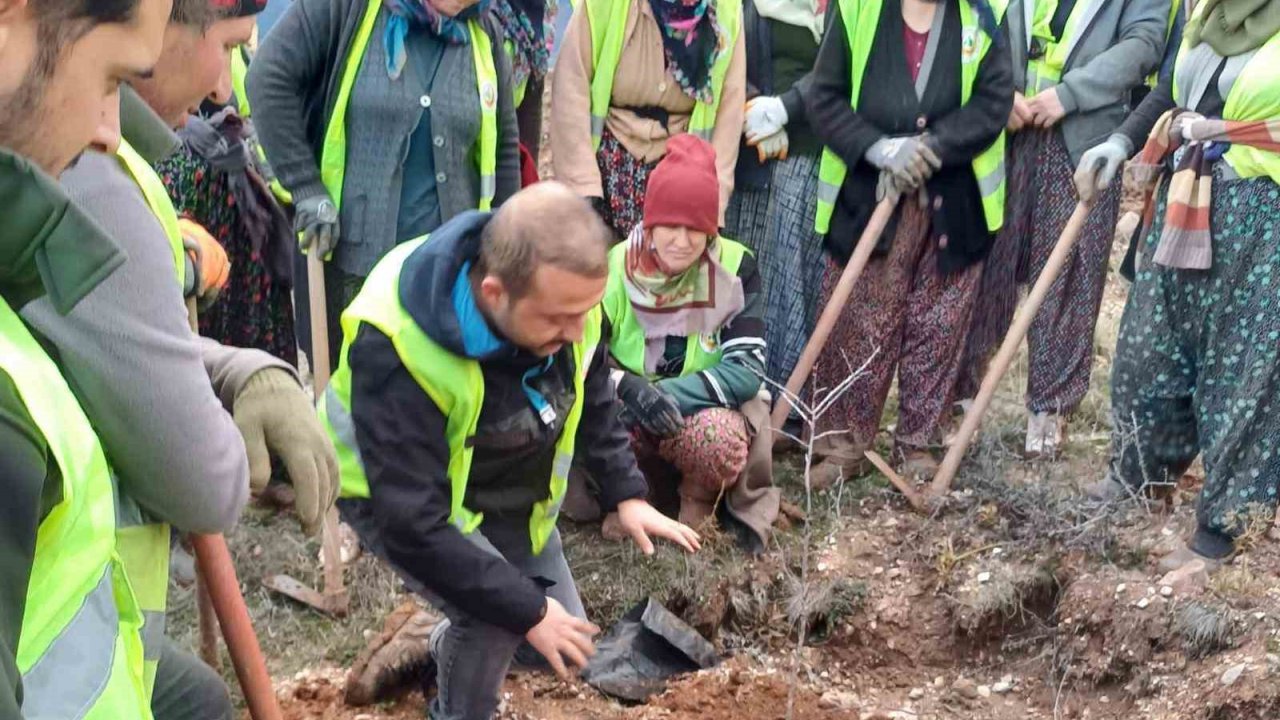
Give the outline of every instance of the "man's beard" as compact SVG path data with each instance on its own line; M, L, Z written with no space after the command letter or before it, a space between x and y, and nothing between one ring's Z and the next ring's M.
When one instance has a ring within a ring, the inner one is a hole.
M49 144L40 138L49 135L42 101L51 73L41 70L42 63L37 59L19 86L13 92L0 96L0 147L4 147L31 160L38 166L47 171L60 172L63 168L51 168L58 160L51 156Z

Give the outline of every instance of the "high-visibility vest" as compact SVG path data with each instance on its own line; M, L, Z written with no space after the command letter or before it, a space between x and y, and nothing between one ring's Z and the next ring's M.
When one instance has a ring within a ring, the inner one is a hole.
M165 619L169 573L171 527L166 523L152 522L137 503L124 494L120 494L117 521L117 546L145 622L142 633L145 650L145 683L147 698L151 697L160 653L165 635ZM164 230L173 252L177 283L183 288L185 271L185 253L176 210L158 174L123 138L117 155L121 163L133 178L153 215Z
M357 443L351 413L351 373L347 356L362 324L367 323L388 336L409 373L446 417L446 437L450 451L447 471L451 488L451 512L448 521L464 535L474 532L483 523L483 515L464 507L473 454L470 440L476 434L485 392L483 373L477 361L453 354L431 339L401 305L399 290L402 268L407 258L427 240L426 236L397 246L376 265L351 305L342 313L343 344L339 363L318 409L337 451L343 497L370 498L370 490ZM585 397L585 375L601 338L601 312L598 306L588 313L583 340L573 344L575 400L567 415L556 447L547 498L534 504L529 522L532 553L540 554L552 534L567 488Z
M590 93L591 130L594 148L599 149L607 115L612 101L612 87L622 54L630 5L634 0L586 0L585 4L592 37L593 71ZM713 99L710 103L696 102L689 123L688 132L710 142L713 133L724 84L740 30L742 6L741 0L715 0L716 19L726 35L724 47L711 71Z
M334 108L326 128L320 161L321 179L335 205L341 208L347 157L347 115L351 94L380 10L383 6L383 0L370 0L355 36L351 51L346 60ZM490 40L478 18L467 22L475 66L481 115L480 135L476 150L480 181L479 211L490 211L496 192L496 178L498 139L497 103L498 99L498 78Z
M627 243L620 243L611 249L609 257L610 273L602 305L604 312L610 323L609 350L613 358L626 370L636 375L645 376L645 334L637 320L625 286L625 268ZM720 362L722 356L718 331L713 334L688 335L682 374L688 375L713 367ZM728 273L737 274L744 256L750 252L744 245L724 237L716 239L719 254L718 260ZM657 379L657 375L647 377L651 380Z
M1100 4L1099 0L1078 0L1072 9L1061 37L1054 41L1050 26L1058 4L1058 0L1037 0L1031 9L1031 13L1027 20L1030 24L1027 35L1028 43L1038 38L1043 44L1044 53L1039 59L1028 59L1024 95L1031 97L1058 84L1071 53L1082 37L1084 16L1091 15L1091 7Z
M1240 72L1226 97L1222 119L1234 121L1273 120L1280 117L1280 76L1274 68L1280 67L1280 34L1275 34L1261 47ZM1269 177L1280 185L1280 154L1236 143L1231 145L1224 158L1240 178ZM1183 75L1186 65L1183 61L1190 48L1189 41L1184 39L1176 62L1173 83L1173 94L1177 106L1187 108L1190 100L1186 93L1186 79ZM1199 3L1193 14L1201 14L1210 3Z
M185 285L185 253L181 231L176 210L160 177L147 161L122 138L117 154L119 162L134 180L152 213L161 225L170 244L180 287Z
M865 70L876 34L883 0L839 0L844 29L850 49L851 93L850 104L856 110L859 103ZM1002 227L1004 218L1006 181L1005 156L1005 133L1003 129L993 144L973 160L972 166L981 196L988 231L994 233ZM961 105L969 103L979 67L992 45L992 40L981 28L979 18L967 0L959 0L962 27L961 72ZM824 148L819 168L819 184L815 224L816 231L824 235L828 232L835 205L848 171L845 161L829 148ZM998 22L1002 18L1007 6L1005 0L994 0L991 5ZM947 63L948 59L938 57L938 62Z
M523 81L516 85L513 92L513 101L515 107L520 107L525 97L529 83L529 79L527 76ZM514 60L516 50L513 42L509 39L504 41L503 45L508 58Z
M152 718L143 679L142 617L116 551L115 507L111 477L100 442L61 373L11 307L0 299L0 368L11 378L26 409L46 443L61 475L61 498L43 519L38 528L16 659L23 685L22 715L29 720L107 720Z
M251 117L251 107L245 84L248 69L248 65L245 55L246 49L242 46L232 48L230 55L230 73L233 93L235 97L237 114L246 119Z

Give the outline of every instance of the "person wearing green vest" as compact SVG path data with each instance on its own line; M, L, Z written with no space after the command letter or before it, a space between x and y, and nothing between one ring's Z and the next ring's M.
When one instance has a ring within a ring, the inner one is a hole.
M294 199L294 225L304 252L314 244L325 259L331 360L335 365L342 335L336 321L378 260L398 244L431 232L462 211L495 209L520 188L520 156L511 61L503 48L503 33L486 0L295 0L257 51L246 80L257 134L278 178Z
M720 226L732 191L745 103L745 54L741 30L742 0L591 0L580 3L570 22L553 78L550 137L555 178L591 200L619 238L625 238L641 220L647 177L665 153L669 138L688 132L711 142L716 151Z
M829 303L843 269L879 200L895 200L896 211L839 318L814 371L814 388L836 388L853 372L865 376L838 398L818 422L815 432L829 433L816 450L825 458L814 470L813 480L820 487L865 471L864 454L875 440L891 382L897 374L899 415L894 434L893 460L906 475L932 476L950 387L954 381L981 274L983 261L1002 220L1005 194L1003 132L1012 99L1007 34L1001 27L1003 5L982 0L840 0L818 55L807 105L809 121L827 147L820 162L816 222L829 255L822 287L822 305Z
M514 86L514 104L517 109L520 141L535 162L540 154L544 92L544 82L551 65L551 52L556 42L556 26L562 3L567 6L567 0L493 0L491 11L501 27L505 36L504 47L511 60Z
M622 526L647 555L654 552L651 536L663 537L692 552L698 545L697 533L658 512L643 499L648 491L617 415L598 305L606 286L608 231L587 202L562 185L549 181L521 191L494 214L471 212L452 219L429 237L400 246L381 261L343 317L343 356L319 408L338 449L343 492L338 508L364 544L449 617L436 627L424 652L435 662L438 692L428 713L433 720L487 720L495 714L508 665L525 642L563 676L587 662L596 628L587 622L555 525L575 457L602 480L605 507L618 511ZM371 673L386 672L386 663L370 662Z
M1071 178L1084 150L1112 133L1125 117L1131 92L1159 67L1171 15L1171 0L1011 0L1008 21L1015 90L1014 108L1009 117L1009 205L1004 227L987 262L961 380L955 394L962 403L976 395L988 361L999 346L1013 318L1020 284L1034 284L1076 205ZM1027 333L1029 364L1026 391L1027 420L1024 450L1027 457L1054 457L1066 442L1066 422L1087 394L1094 354L1094 332L1102 298L1120 201L1119 185L1097 197L1083 231Z
M1274 310L1275 276L1280 268L1280 118L1280 0L1246 4L1235 0L1207 0L1198 4L1187 23L1174 69L1107 141L1085 152L1075 179L1082 198L1119 184L1119 169L1139 146L1145 146L1128 170L1146 193L1146 219L1138 236L1134 280L1122 318L1110 381L1114 423L1111 463L1107 477L1087 490L1097 498L1116 498L1177 485L1198 454L1204 465L1204 482L1198 499L1197 528L1188 542L1160 561L1162 571L1200 561L1211 571L1233 557L1237 539L1260 518L1273 518L1280 495L1280 416L1274 402L1280 371Z
M608 342L623 410L622 418L631 431L633 447L651 488L651 499L677 496L680 522L698 528L712 516L723 498L723 518L751 552L764 552L779 508L780 494L772 485L772 434L767 431L769 407L761 378L765 367L763 294L754 256L742 245L718 234L715 156L710 144L690 134L674 137L648 182L642 224L610 252L610 273L603 304Z
M144 619L118 556L114 488L101 443L52 354L17 312L44 295L63 313L68 313L125 259L116 243L70 201L50 175L60 174L91 142L112 142L119 134L113 108L118 82L150 72L160 52L169 5L168 0L59 1L9 3L0 17L0 474L5 498L0 505L0 717L150 720L145 694L143 652Z
M169 586L170 528L199 533L227 532L237 522L250 490L260 491L271 474L271 455L279 457L295 488L298 515L314 533L337 494L336 456L294 369L260 351L231 348L192 335L182 297L182 279L205 264L184 265L180 220L152 163L178 144L172 130L151 110L190 107L216 87L225 46L247 36L260 2L245 0L231 7L213 0L176 0L160 58L149 76L129 81L143 97L124 91L120 147L97 142L61 180L80 206L117 239L129 260L67 315L60 314L52 304L37 300L23 309L23 316L55 348L70 385L99 435L119 489L118 550L144 618L144 679L153 714L159 719L221 720L235 716L227 688L217 673L165 637L165 602ZM190 72L194 65L209 70L204 74Z

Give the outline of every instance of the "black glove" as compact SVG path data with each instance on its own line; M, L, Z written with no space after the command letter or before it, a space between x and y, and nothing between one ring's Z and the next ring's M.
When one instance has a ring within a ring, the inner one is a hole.
M651 383L638 376L628 373L623 375L618 387L618 395L624 406L621 418L633 430L637 425L648 433L661 438L671 437L680 431L683 425L683 418L678 405L670 395Z

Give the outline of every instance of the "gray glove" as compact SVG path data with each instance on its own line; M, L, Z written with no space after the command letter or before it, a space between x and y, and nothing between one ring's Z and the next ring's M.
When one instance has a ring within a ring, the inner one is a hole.
M1134 153L1131 141L1123 135L1113 134L1108 140L1086 151L1082 157L1074 176L1074 181L1080 201L1090 204L1097 194L1110 187L1123 163Z
M295 206L294 230L298 234L300 246L305 254L314 248L327 261L340 238L337 207L327 195L316 195L298 202Z
M886 137L879 140L868 149L865 155L867 162L879 169L892 175L901 189L915 189L931 177L934 172L941 168L941 161L921 135L907 137Z

